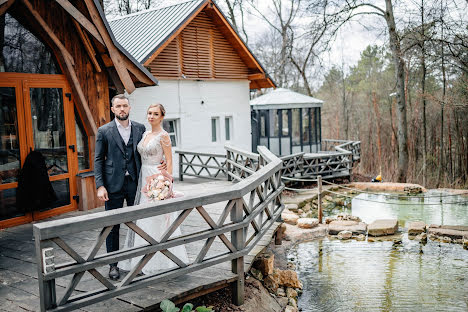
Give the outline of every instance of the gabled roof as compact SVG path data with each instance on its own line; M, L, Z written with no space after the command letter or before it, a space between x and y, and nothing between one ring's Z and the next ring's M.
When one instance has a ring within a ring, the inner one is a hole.
M278 88L268 93L258 97L250 101L251 106L256 109L275 109L290 108L313 107L322 107L323 101L312 97L283 88Z
M210 16L226 38L228 40L252 73L249 77L252 89L252 83L255 87L262 88L275 87L275 85L264 69L216 5L212 0L189 0L175 5L143 11L117 18L109 21L109 24L115 37L119 43L143 65L148 66L156 57L202 10L207 9Z
M118 42L141 63L144 63L177 29L181 25L191 16L194 11L198 11L199 7L204 4L205 0L192 0L165 7L138 12L108 21Z

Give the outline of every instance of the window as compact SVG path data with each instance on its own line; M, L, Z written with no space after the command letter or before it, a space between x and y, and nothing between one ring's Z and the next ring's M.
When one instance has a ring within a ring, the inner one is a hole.
M282 136L289 136L288 116L288 110L282 110Z
M277 110L271 110L271 114L273 118L272 127L273 128L271 132L273 133L273 137L278 137L279 135L279 117L278 115L279 111Z
M301 145L300 134L301 129L300 128L300 120L301 116L300 113L300 109L296 108L292 110L292 144L295 146L299 146Z
M168 132L169 136L170 136L172 148L177 146L178 138L178 130L177 125L178 127L178 122L175 118L174 120L163 120L163 126L164 130Z
M226 141L227 141L231 140L232 136L232 117L226 117L225 120L225 129Z
M212 142L216 142L218 139L218 130L219 118L217 117L213 117L211 120L211 124L212 138Z

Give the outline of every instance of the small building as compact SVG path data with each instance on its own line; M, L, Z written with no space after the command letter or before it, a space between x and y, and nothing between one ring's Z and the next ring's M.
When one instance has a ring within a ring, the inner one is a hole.
M161 103L166 107L165 129L170 133L174 149L202 152L224 153L224 143L229 142L243 149L251 150L251 132L249 95L251 89L269 88L275 86L261 65L212 0L192 0L178 4L136 13L114 19L109 22L113 32L119 42L128 51L158 79L159 86L137 89L130 97L132 107L131 118L146 124L146 110L151 103ZM174 156L174 176L178 173L178 158Z
M299 152L304 152L309 153L321 151L321 109L323 101L283 88L278 88L264 95L258 97L250 101L252 112L252 151L256 152L256 146L261 145L267 146L269 150L278 155L288 155Z
M97 128L111 120L110 109L110 97L119 92L131 93L139 86L153 86L158 81L116 42L110 30L98 0L68 1L53 1L9 0L0 2L0 189L0 229L41 219L76 209L81 205L86 208L94 208L98 203L94 202L93 154ZM50 181L57 197L56 201L37 212L17 207L18 174L31 150L39 151L44 156Z

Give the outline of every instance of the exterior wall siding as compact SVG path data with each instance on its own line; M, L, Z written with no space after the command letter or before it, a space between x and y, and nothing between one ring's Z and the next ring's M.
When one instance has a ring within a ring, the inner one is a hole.
M162 103L166 109L166 119L178 119L178 145L175 149L203 152L225 153L224 144L228 142L242 149L251 150L251 133L249 91L249 80L226 81L228 80L206 81L176 80L160 79L160 86L139 88L129 96L131 104L131 119L143 123L150 130L149 124L146 119L146 111L148 106L153 103ZM211 127L211 121L212 117L219 118L217 142L212 142ZM231 141L225 141L225 117L232 117ZM173 153L174 167L173 176L178 176L178 156Z

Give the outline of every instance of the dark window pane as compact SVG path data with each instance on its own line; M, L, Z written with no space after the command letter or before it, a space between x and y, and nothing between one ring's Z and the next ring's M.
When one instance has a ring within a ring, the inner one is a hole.
M88 138L86 132L82 123L80 119L77 111L75 109L75 119L76 139L77 149L79 170L90 169L89 162L89 153Z
M212 136L212 142L216 142L217 140L217 122L216 118L212 118L211 120Z
M273 119L271 125L274 138L279 136L279 121L278 110L273 110L269 111L271 112Z
M5 20L3 42L0 37L3 66L0 66L0 71L9 72L45 74L61 74L60 68L57 64L55 57L51 50L14 18L7 13L1 18Z
M20 160L19 139L17 125L17 118L16 101L15 88L9 87L0 87L0 184L15 182L17 181L17 177L20 166Z
M287 136L289 135L288 118L288 110L282 110L282 136Z
M260 119L260 136L262 137L266 137L266 121L265 116L262 112L261 114Z
M11 188L13 189L8 189L0 190L0 220L4 220L25 215L25 213L17 208L16 201L16 188Z
M300 138L300 133L301 129L300 128L300 118L301 118L299 109L292 109L292 144L295 145L301 145Z
M303 137L302 135L303 143L305 144L309 144L309 115L310 109L306 108L303 108L302 111L302 131Z
M230 136L231 133L229 132L231 131L230 128L230 117L226 117L225 120L225 126L226 140L230 140L231 139Z
M163 129L164 129L169 133L174 133L175 131L175 121L173 120L168 120L170 121L164 120L163 121Z
M67 151L65 131L63 103L62 89L58 88L30 88L31 111L35 150L41 152L45 158L48 171L50 176L68 172L67 157Z
M69 205L70 203L69 179L65 179L63 180L52 181L51 183L57 197L57 199L51 206L41 210L42 211L44 211L63 206Z

